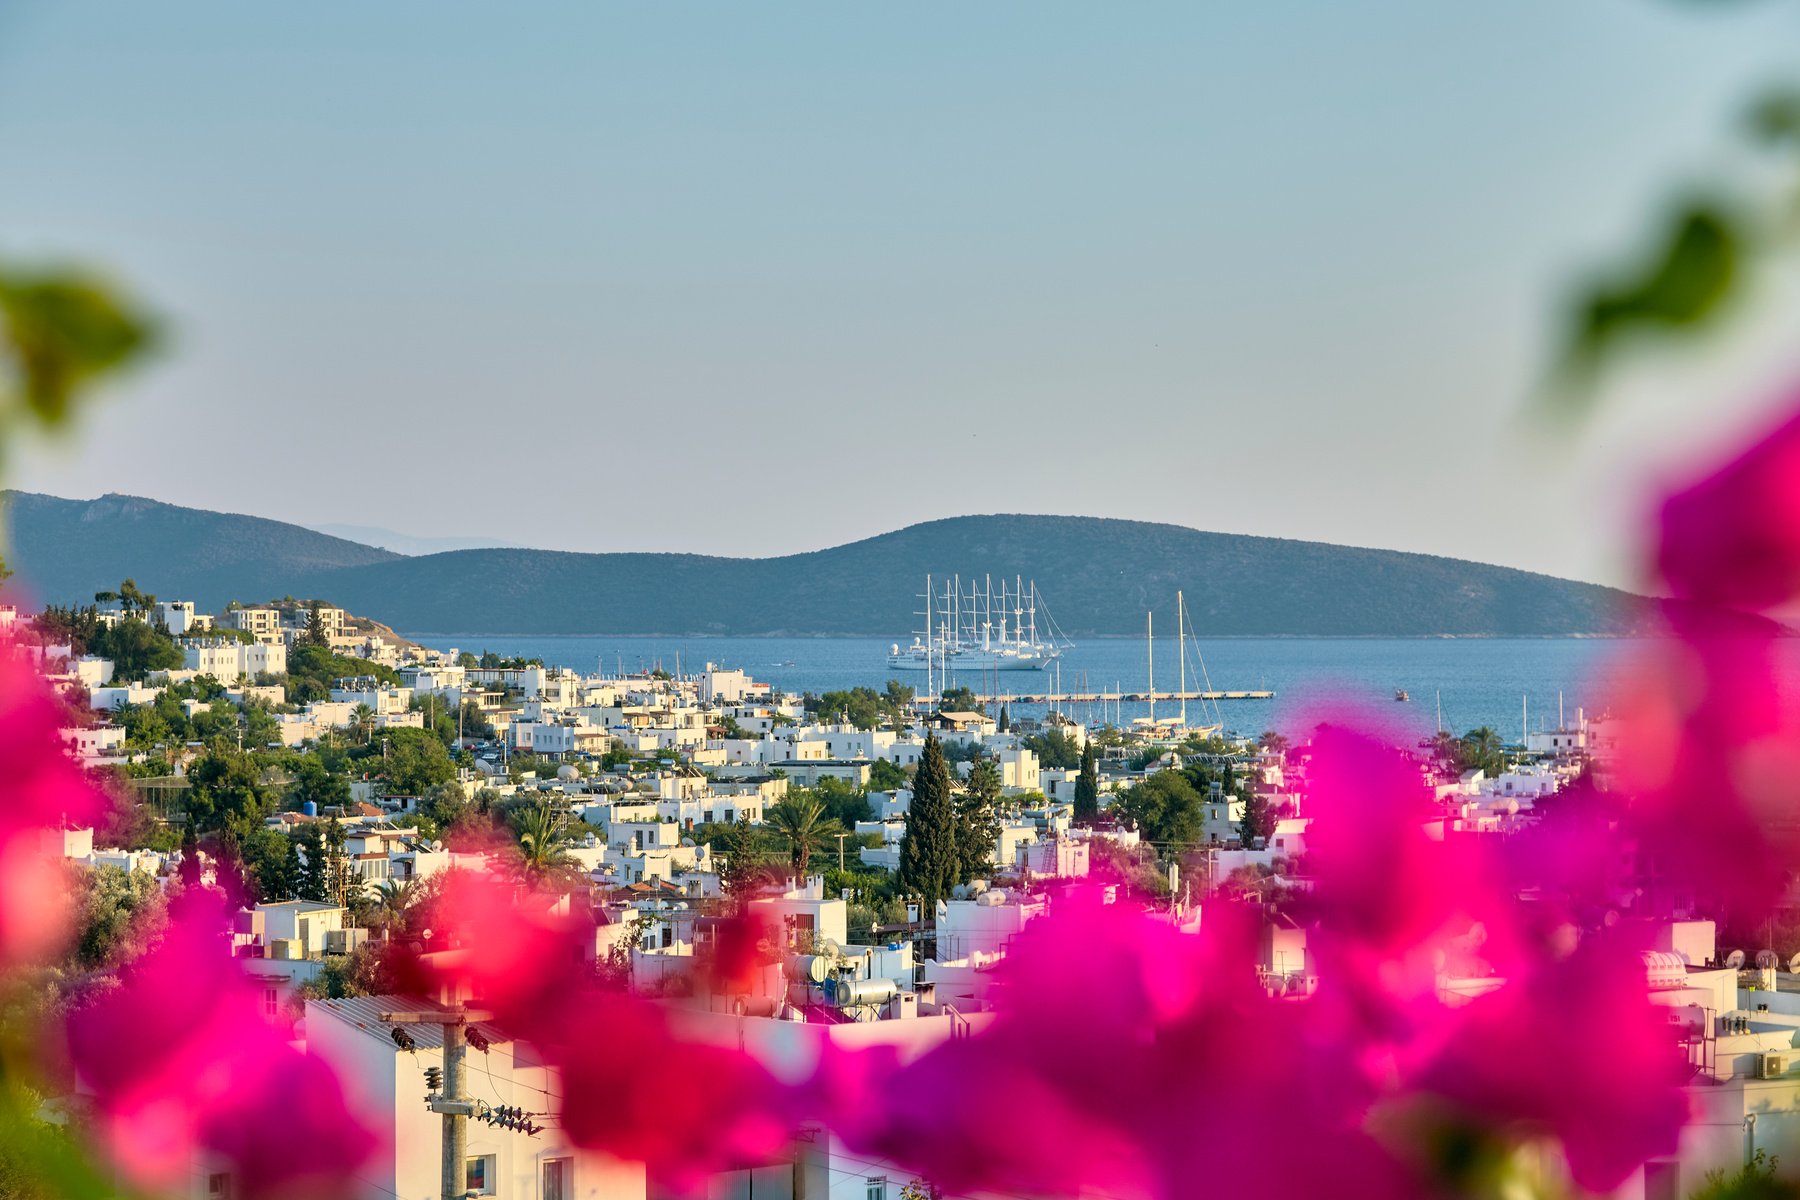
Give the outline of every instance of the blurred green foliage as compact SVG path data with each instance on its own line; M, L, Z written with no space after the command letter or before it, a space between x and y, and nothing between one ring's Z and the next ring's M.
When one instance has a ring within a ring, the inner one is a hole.
M79 394L103 376L133 362L153 346L158 335L154 321L97 276L77 269L24 269L0 266L0 428L7 435L25 418L45 427L57 427L66 421Z
M1737 131L1746 148L1765 157L1739 177L1710 179L1703 191L1670 206L1635 254L1613 269L1594 273L1577 291L1549 395L1553 407L1567 413L1582 413L1594 404L1604 372L1635 346L1689 341L1720 328L1739 309L1760 269L1800 246L1800 87L1781 83L1760 89L1744 108Z
M90 385L142 356L156 343L157 329L153 319L91 273L74 269L26 269L0 264L0 469L4 469L10 444L19 429L29 425L47 429L65 424L79 395ZM12 575L0 551L0 584Z
M1591 285L1580 307L1565 368L1576 373L1577 382L1587 382L1624 341L1638 334L1660 335L1702 328L1718 317L1740 278L1750 238L1743 224L1723 203L1699 200L1676 209L1641 261Z

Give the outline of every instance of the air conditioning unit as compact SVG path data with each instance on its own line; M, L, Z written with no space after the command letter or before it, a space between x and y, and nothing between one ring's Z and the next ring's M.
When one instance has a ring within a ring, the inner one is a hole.
M1789 1065L1789 1053L1776 1051L1761 1053L1759 1067L1759 1078L1766 1080L1782 1078L1786 1075Z

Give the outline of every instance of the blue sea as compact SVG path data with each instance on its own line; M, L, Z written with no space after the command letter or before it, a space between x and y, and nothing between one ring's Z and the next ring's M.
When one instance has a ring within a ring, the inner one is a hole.
M1380 720L1397 737L1427 736L1437 727L1440 705L1443 728L1459 732L1487 724L1515 743L1525 730L1553 726L1561 709L1571 723L1579 706L1595 717L1607 708L1608 682L1638 643L1628 639L1266 639L1190 639L1185 657L1189 689L1274 691L1272 700L1226 700L1214 705L1188 702L1189 724L1220 723L1230 732L1254 735L1266 729L1297 730L1335 706L1352 705ZM689 673L710 663L741 669L783 691L815 693L861 685L882 688L890 677L923 690L923 672L891 672L885 662L893 639L477 635L413 637L424 646L534 658L587 673L639 672L656 667ZM1061 661L1061 692L1144 693L1149 670L1144 639L1098 637L1067 649ZM1062 706L1075 719L1096 722L1145 716L1147 704L1126 702L1122 706L1081 703ZM998 677L1002 694L1046 693L1055 688L1055 672L1007 672ZM1172 637L1157 642L1154 680L1159 694L1175 690L1179 676L1176 640ZM993 676L955 680L981 693L991 689ZM1040 715L1044 706L1015 702L1014 715ZM1157 704L1158 716L1172 715L1180 706L1164 699ZM1396 689L1410 693L1410 702L1396 702Z

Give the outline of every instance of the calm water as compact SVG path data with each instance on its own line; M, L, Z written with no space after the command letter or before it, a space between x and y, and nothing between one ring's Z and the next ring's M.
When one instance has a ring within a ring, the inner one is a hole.
M1632 652L1632 641L1598 639L1202 639L1187 650L1188 685L1197 691L1205 677L1217 690L1273 690L1273 701L1221 701L1217 718L1229 731L1254 734L1268 728L1292 729L1326 703L1355 703L1391 724L1397 736L1424 736L1434 729L1440 695L1444 727L1460 732L1485 723L1516 742L1527 719L1533 729L1556 723L1559 695L1571 722L1579 705L1595 715L1606 708L1606 685L1618 660ZM864 685L880 688L891 677L923 690L925 674L889 672L885 662L891 641L865 638L664 638L660 637L467 635L414 638L425 646L541 658L548 664L611 674L657 667L694 672L709 662L742 669L784 691L821 691ZM1146 691L1146 647L1141 639L1090 639L1064 652L1060 688L1066 692ZM1054 672L1010 672L999 676L1002 693L1048 692L1055 682ZM1156 689L1171 692L1179 681L1174 637L1156 646ZM1101 721L1100 705L1076 704L1068 709L1077 719ZM1123 719L1146 715L1147 705L1125 703ZM1201 724L1199 703L1188 704L1189 722ZM1015 713L1034 716L1039 707L1018 703ZM1411 703L1396 703L1395 689L1408 690ZM1169 716L1177 706L1163 700L1157 712ZM985 692L981 679L956 680Z

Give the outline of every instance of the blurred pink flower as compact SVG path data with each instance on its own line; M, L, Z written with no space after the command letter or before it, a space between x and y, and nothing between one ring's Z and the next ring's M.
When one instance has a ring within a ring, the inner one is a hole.
M681 1192L698 1192L716 1171L768 1163L791 1143L801 1123L800 1091L779 1081L744 1051L681 1037L671 1026L667 1012L646 1000L589 987L568 996L558 1012L559 1035L539 1042L545 1060L560 1071L564 1096L561 1116L565 1133L578 1146L644 1162L658 1180ZM670 1080L649 1099L635 1082L649 1078Z
M1181 934L1162 921L1076 893L1024 930L1001 967L1000 1013L989 1029L939 1046L913 1061L840 1055L828 1060L829 1094L851 1148L892 1158L951 1191L1174 1197L1190 1194L1198 1177L1223 1194L1404 1196L1417 1190L1416 1181L1362 1128L1373 1094L1342 1045L1315 1038L1305 1025L1308 1006L1271 999L1254 979L1254 916L1223 907L1209 911L1206 934Z
M1730 609L1768 610L1800 594L1800 413L1789 418L1735 458L1697 482L1668 496L1662 504L1657 566L1670 591L1677 598Z
M13 644L0 638L0 801L0 968L39 959L54 949L68 933L69 902L60 851L47 847L44 831L93 822L103 810L104 799L67 751L60 734L62 711L43 679Z
M163 941L123 972L120 986L69 1016L67 1034L69 1056L80 1084L93 1093L100 1137L123 1172L138 1185L163 1188L180 1181L206 1155L227 1161L242 1194L251 1197L326 1197L350 1194L357 1169L377 1145L373 1133L357 1125L347 1111L341 1085L328 1067L289 1043L287 1032L264 1018L259 998L228 952L224 914L212 898L188 896L179 902Z
M1800 835L1794 830L1791 782L1800 772L1800 695L1781 681L1792 668L1793 642L1743 627L1738 617L1690 608L1672 615L1674 637L1637 649L1614 699L1620 734L1618 751L1609 758L1608 785L1620 795L1625 830L1637 843L1645 873L1733 912L1760 912L1778 898L1787 881L1788 866L1800 855Z
M1300 906L1317 921L1309 946L1319 959L1318 1022L1360 1047L1368 1072L1385 1073L1392 1047L1417 1035L1415 1027L1441 1017L1436 981L1441 970L1478 977L1508 970L1524 953L1516 926L1518 909L1483 841L1447 834L1419 761L1344 724L1321 727L1312 758L1306 810L1313 818L1307 832L1307 872L1315 884Z
M433 944L454 947L422 957L423 982L465 993L494 1014L495 1023L534 1045L546 1063L562 1073L562 1126L576 1145L645 1162L661 1180L683 1190L699 1187L712 1172L764 1161L790 1142L799 1123L801 1092L782 1084L745 1053L678 1037L664 1012L651 1002L606 989L597 977L592 923L548 895L523 891L492 877L467 874L448 880L434 915ZM746 922L728 949L733 972L743 969L757 926ZM646 1105L632 1082L653 1075L684 1082L657 1091L655 1103Z
M1560 1142L1574 1180L1591 1193L1615 1190L1647 1158L1673 1153L1688 1112L1682 1088L1688 1074L1664 1010L1649 1003L1643 964L1637 950L1615 937L1591 937L1564 959L1544 962L1459 1012L1445 1027L1440 1042L1409 1083L1446 1100L1494 1132L1555 1136ZM1584 1063L1606 1063L1605 1070L1582 1069Z

